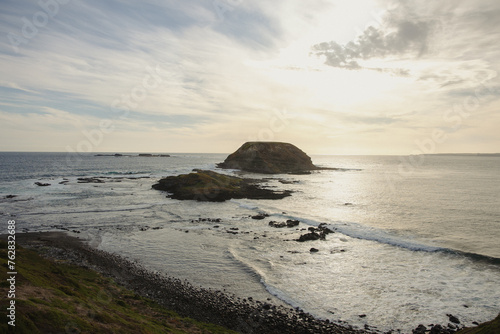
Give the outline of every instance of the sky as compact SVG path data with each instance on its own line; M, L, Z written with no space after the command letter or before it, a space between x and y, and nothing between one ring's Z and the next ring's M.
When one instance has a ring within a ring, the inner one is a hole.
M385 0L184 0L106 0L0 0L0 151L93 152L161 152L231 153L246 141L262 140L290 142L310 154L388 154L405 155L425 153L500 153L500 2L496 0L389 1Z

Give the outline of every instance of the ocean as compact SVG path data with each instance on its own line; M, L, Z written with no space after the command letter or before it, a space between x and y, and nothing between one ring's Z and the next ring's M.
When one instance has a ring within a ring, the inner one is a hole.
M317 317L362 328L384 331L392 329L408 333L420 324L449 324L448 314L454 314L464 325L491 320L500 312L500 165L499 156L455 155L383 156L311 156L317 166L340 169L316 171L309 175L269 175L238 173L245 177L263 179L265 186L276 190L293 190L292 196L279 200L232 200L221 203L182 201L167 198L165 193L150 188L161 177L186 173L196 168L235 174L230 170L219 170L214 166L225 159L226 154L173 154L169 157L97 156L91 154L2 152L0 156L0 218L6 229L8 220L15 219L18 233L40 231L64 231L87 240L94 247L120 255L142 264L148 269L190 281L194 285L223 290L242 298L267 299L301 308ZM294 241L309 228L322 223L335 231L323 240L300 242ZM269 221L284 221L288 219L300 220L300 225L293 228L275 228L268 225ZM78 178L100 177L101 182L81 183ZM262 220L251 219L259 212L270 216ZM51 184L39 187L35 182ZM319 252L309 252L314 246Z

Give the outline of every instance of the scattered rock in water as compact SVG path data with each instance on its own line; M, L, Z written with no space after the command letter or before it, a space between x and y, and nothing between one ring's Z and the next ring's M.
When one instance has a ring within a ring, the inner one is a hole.
M311 158L301 150L292 144L280 142L246 142L236 151L228 156L224 162L218 164L217 167L227 169L238 169L244 171L267 174L300 173L309 173L310 170L314 170L321 169L313 165Z
M456 317L451 314L447 314L448 317L450 322L454 323L455 324L460 324L460 320Z
M11 199L17 197L17 195L9 195L5 196L5 199Z
M300 221L296 220L288 220L285 222L281 222L271 221L269 222L269 226L273 227L278 228L288 227L289 228L297 226L300 224Z
M269 215L265 213L259 213L259 214L251 216L252 219L259 220L266 219L264 218L269 217Z
M307 229L311 232L302 235L295 241L301 242L319 240L325 240L327 234L334 233L334 231L333 231L327 227L325 223L321 223L317 228L314 227L310 227Z
M283 184L296 184L300 182L301 181L295 180L289 180L279 179L278 181Z
M146 153L145 153L138 154L138 157L170 157L170 155L166 154L152 154Z
M412 330L412 332L414 334L426 334L427 330L426 326L425 326L421 324L416 328Z
M297 238L297 241L301 242L318 240L322 238L324 239L324 235L323 238L319 233L313 232L311 232L300 236L298 240Z
M318 252L320 251L316 248L310 248L310 252L313 253Z
M191 220L191 223L200 222L214 222L218 223L221 222L221 218L201 218L201 217L196 220Z
M38 186L42 186L43 187L52 185L49 183L35 182L34 184Z
M78 183L105 183L105 181L100 178L94 177L90 177L86 178L79 178L77 179Z
M165 177L151 187L155 188L153 189L166 191L172 193L166 197L181 200L191 200L217 202L222 202L233 198L237 199L241 198L258 199L281 199L291 195L291 191L274 191L257 186L258 180L246 179L217 173L212 171L204 170L194 170L194 173Z

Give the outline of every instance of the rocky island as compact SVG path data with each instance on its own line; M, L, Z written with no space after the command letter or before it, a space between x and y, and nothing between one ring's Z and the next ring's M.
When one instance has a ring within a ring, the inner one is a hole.
M290 143L276 142L246 142L236 151L228 156L224 162L218 164L217 167L225 169L238 169L243 171L267 174L304 173L308 173L312 170L325 169L317 167L313 164L311 159L308 155L298 148Z
M291 191L275 191L261 188L256 184L261 181L250 179L246 179L217 173L212 171L204 170L194 170L193 173L167 177L162 179L151 187L157 190L163 190L172 193L167 197L182 200L190 200L220 202L231 199L247 198L250 199L281 199L291 195Z

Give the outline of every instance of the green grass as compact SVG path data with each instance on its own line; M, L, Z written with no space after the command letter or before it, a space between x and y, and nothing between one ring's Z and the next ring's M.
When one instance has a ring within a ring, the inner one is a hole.
M15 333L222 333L236 333L216 325L199 322L189 318L182 317L175 313L118 285L112 280L88 269L60 262L49 261L39 256L36 252L17 246L16 255L16 312ZM1 283L7 281L7 243L0 240ZM1 297L0 304L3 319L0 324L0 333L13 331L13 327L7 325L6 309L10 300ZM2 283L0 291L3 297L7 295L8 285Z
M500 334L500 313L494 320L479 325L479 326L472 328L466 328L456 333L459 334Z

